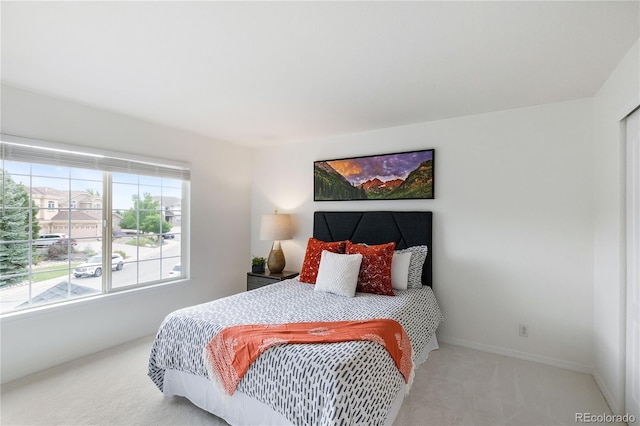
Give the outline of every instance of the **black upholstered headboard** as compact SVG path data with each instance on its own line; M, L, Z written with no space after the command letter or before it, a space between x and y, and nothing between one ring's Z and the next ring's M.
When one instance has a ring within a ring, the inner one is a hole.
M391 211L336 212L319 211L314 213L313 237L323 241L334 241L349 240L355 243L380 244L391 242L396 242L396 249L403 249L411 246L428 245L428 254L423 267L422 282L426 285L432 286L432 260L433 256L432 241L432 212L424 211L397 212Z

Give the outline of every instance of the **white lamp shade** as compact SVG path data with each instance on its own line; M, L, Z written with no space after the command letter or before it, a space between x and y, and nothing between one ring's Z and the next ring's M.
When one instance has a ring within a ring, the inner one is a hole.
M286 214L275 214L273 215L263 215L261 219L260 234L260 240L287 240L293 238L292 232L290 215Z

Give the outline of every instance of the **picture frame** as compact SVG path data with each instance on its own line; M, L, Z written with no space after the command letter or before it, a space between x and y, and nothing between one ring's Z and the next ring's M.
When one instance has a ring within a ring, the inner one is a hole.
M435 153L434 149L421 150L327 160L314 161L314 201L347 201L380 200L434 199L434 175Z

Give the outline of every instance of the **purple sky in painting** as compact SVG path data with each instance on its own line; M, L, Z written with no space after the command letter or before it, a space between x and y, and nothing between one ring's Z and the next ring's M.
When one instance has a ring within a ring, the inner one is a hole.
M432 159L433 151L417 151L417 152L393 154L342 160L328 161L327 163L354 185L358 185L369 180L377 178L384 182L395 179L400 179L404 180L410 172L417 168L420 163Z

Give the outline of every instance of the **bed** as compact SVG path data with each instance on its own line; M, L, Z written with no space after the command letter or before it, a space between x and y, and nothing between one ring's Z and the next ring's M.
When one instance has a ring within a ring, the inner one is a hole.
M394 242L398 251L421 245L429 247L419 278L424 286L394 291L394 297L377 294L358 293L352 298L313 290L314 286L295 278L243 293L175 311L167 316L160 327L152 347L148 375L165 395L186 397L195 405L222 418L231 424L264 425L302 424L307 425L359 424L374 425L392 424L410 385L403 377L384 347L372 341L354 341L326 344L287 344L270 347L252 363L232 396L220 391L210 380L202 350L214 336L226 327L244 324L275 324L389 318L401 324L411 342L413 365L417 368L437 346L435 331L443 318L432 290L432 212L396 212L377 211L373 212L314 212L313 238L327 242L348 240L354 243L380 244Z

